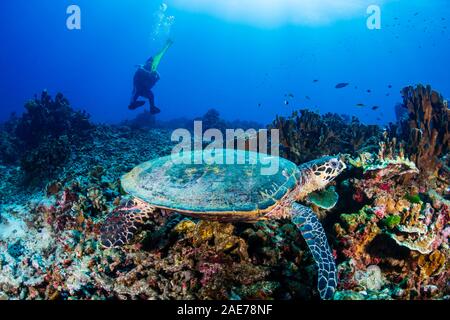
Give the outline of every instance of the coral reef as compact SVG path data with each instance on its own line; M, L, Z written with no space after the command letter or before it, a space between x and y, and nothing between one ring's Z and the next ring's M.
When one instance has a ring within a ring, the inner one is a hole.
M2 157L9 162L18 159L21 167L25 174L26 184L32 184L53 177L56 172L61 169L70 157L73 146L87 141L90 137L93 127L89 120L89 115L84 112L73 110L68 101L62 94L58 93L54 99L44 90L40 97L29 101L25 105L26 112L20 117L13 116L5 125L6 129L2 130L0 135L2 142L1 151L5 151Z
M338 219L334 224L336 250L338 254L339 265L340 291L336 294L335 299L369 300L374 299L450 299L448 280L450 274L449 255L450 220L448 194L448 177L445 173L447 163L448 143L448 110L440 95L427 87L418 86L415 90L411 87L403 89L404 105L398 107L399 120L397 125L393 125L383 133L378 142L378 151L360 152L355 157L347 156L348 161L352 168L346 183L352 200L360 205L360 209L352 213L341 213L337 215ZM366 282L372 277L371 283Z
M448 242L448 229L438 229L432 221L427 227L427 233L424 239L420 237L424 235L407 221L401 221L414 210L410 203L410 208L403 215L400 211L387 217L400 216L395 224L386 223L387 218L381 218L377 212L378 208L367 206L355 214L344 214L340 216L341 221L335 224L336 238L340 248L336 251L341 252L343 261L339 266L340 289L354 292L385 291L386 296L393 299L413 299L442 298L449 295L447 282L450 271L447 261L449 253ZM368 272L373 265L378 266L379 279L384 278L384 281L377 280L377 288L373 284L362 284L361 280L368 276L361 276L361 272ZM429 220L436 221L448 220L448 209L441 209ZM427 210L419 211L419 220L426 216ZM431 293L429 288L435 288ZM368 297L358 297L363 300ZM395 236L399 233L403 236ZM393 242L388 240L394 238ZM431 242L428 237L432 238Z
M404 141L406 150L412 160L427 178L431 175L439 175L439 171L442 167L440 160L443 156L447 155L450 150L450 110L447 103L439 93L435 91L429 86L418 85L417 87L408 86L402 90L403 102L402 106L405 110L408 116L400 117L398 124L395 128L394 134Z
M339 253L343 261L339 266L341 292L335 297L339 299L380 299L379 293L383 293L383 299L433 299L449 297L448 280L450 269L447 263L449 255L450 216L448 201L432 189L427 189L419 177L419 170L414 163L406 158L402 144L397 148L395 139L391 140L385 135L384 141L380 141L378 154L361 153L358 157L348 159L356 170L362 170L359 176L356 172L349 182L354 187L353 200L364 205L358 212L340 215L334 226ZM372 266L377 266L381 273L380 279L384 279L376 289L373 285L362 285L360 280L368 276L361 277L361 272L368 272Z
M15 170L15 166L4 166L0 168L6 177L0 186L0 290L3 298L14 299L103 299L114 297L107 290L107 286L103 287L103 272L119 254L115 251L110 256L98 247L98 222L111 210L120 203L122 195L119 182L120 176L140 162L169 153L171 149L170 133L162 130L134 131L126 127L101 126L97 125L91 131L92 144L77 144L73 146L71 156L67 161L65 170L61 171L56 179L48 182L44 191L31 193L21 185L21 171Z
M35 184L39 180L53 177L64 165L70 157L72 150L66 135L55 139L47 139L42 142L35 148L30 149L23 153L20 162L21 169L25 172L28 183Z
M46 299L53 300L86 299L319 299L314 261L296 227L288 220L230 224L202 221L160 211L146 223L133 244L119 249L102 249L99 243L99 233L102 222L108 214L130 200L120 186L120 177L138 164L171 153L170 131L165 129L173 125L193 126L189 120L141 126L128 122L117 126L92 124L85 114L73 111L61 94L54 99L43 93L42 97L29 103L27 112L21 117L13 117L0 129L0 289L0 299ZM306 110L295 113L289 118L277 118L272 127L280 129L283 155L299 163L327 154L343 153L349 168L329 189L313 194L307 199L321 218L337 261L339 276L336 300L410 299L449 299L450 251L449 247L450 223L448 135L448 110L440 95L424 87L404 89L404 104L398 106L399 122L385 131L333 114L320 115ZM238 124L222 120L217 112L210 111L202 118L206 124L204 128L225 126L231 128ZM24 172L36 177L43 173L39 189L23 186ZM63 121L66 125L52 128L54 121Z
M17 144L13 134L11 134L10 128L5 124L0 125L0 164L2 163L7 164L11 164L15 163L18 159L18 155L15 147Z
M14 220L7 214L8 220L0 225L12 231L2 233L10 236L0 238L0 244L12 242L14 247L0 245L0 292L10 299L228 299L265 299L273 297L310 299L315 286L309 274L314 274L314 263L304 244L298 247L294 243L301 243L295 227L289 224L282 226L275 222L268 224L258 224L253 227L192 220L180 220L178 215L162 219L162 214L148 223L148 230L143 232L143 245L137 244L123 250L103 250L99 247L95 220L78 206L85 200L73 191L79 189L78 185L61 193L56 199L48 199L46 203L36 204L30 212L36 220L24 218L25 208L10 213L21 217L25 220ZM163 232L155 231L163 224ZM150 233L153 240L145 240Z
M322 116L316 113L306 110L295 111L289 118L277 117L270 127L280 130L280 142L282 146L281 155L297 163L303 163L320 157L327 154L347 153L352 154L361 149L366 148L370 149L371 146L376 145L381 132L378 126L367 126L362 124L354 117L349 124L343 117L336 114L328 113Z
M123 122L122 123L123 126L127 126L133 129L139 129L152 128L156 127L157 123L156 122L155 116L150 113L150 111L145 111L137 115L134 119L130 120L127 120Z
M245 130L250 129L258 129L266 127L262 124L254 121L236 120L231 121L223 119L220 114L216 109L209 109L203 116L190 119L188 118L179 118L168 120L156 120L154 116L147 111L144 111L136 116L134 119L124 121L119 125L129 127L133 129L146 129L150 128L165 129L176 129L181 128L193 131L194 129L193 125L195 121L202 121L202 129L205 131L209 129L217 129L224 133L226 129L241 129Z
M92 125L89 120L89 115L83 111L76 111L72 109L68 100L59 92L54 99L44 90L40 97L29 101L25 105L26 111L21 117L16 120L15 133L27 148L37 147L43 140L49 139L57 139L63 136L67 136L70 141L80 140L88 138Z
M203 116L194 120L198 121L202 121L203 127L204 130L213 129L217 129L223 132L228 128L227 125L226 121L220 118L220 112L215 109L209 109Z
M202 121L203 130L213 129L217 129L224 133L225 133L226 129L242 129L244 130L253 129L257 130L266 127L263 125L255 121L236 120L230 121L222 119L218 110L214 109L210 109L201 117L193 119L196 121ZM193 123L191 120L191 124Z

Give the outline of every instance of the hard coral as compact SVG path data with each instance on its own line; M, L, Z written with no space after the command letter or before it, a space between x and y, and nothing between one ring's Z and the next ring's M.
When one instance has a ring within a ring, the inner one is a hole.
M365 152L359 153L356 158L349 158L349 163L358 168L362 168L365 175L377 180L378 181L388 181L395 176L399 176L409 174L418 174L419 171L414 162L410 161L405 155L403 144L397 145L397 139L393 138L392 140L388 138L388 134L385 130L383 133L383 140L379 141L379 146L377 154ZM386 184L382 184L379 186L388 191L390 187Z
M439 251L434 251L428 255L421 255L418 260L418 264L420 268L421 275L424 277L430 277L434 275L439 274L443 269L446 263L446 259L445 254Z
M47 179L55 176L55 175L67 161L70 157L71 149L67 136L63 136L55 139L46 139L42 141L37 148L31 149L24 153L20 162L22 170L26 173L26 177L27 183L34 184L42 179Z
M358 150L376 144L377 138L381 132L378 126L367 126L362 124L354 117L350 123L346 122L344 118L336 114L329 113L322 115L306 110L295 111L289 118L277 117L270 127L280 130L280 142L283 147L281 155L297 163L303 163L318 158L325 154L329 154L346 153L353 154Z
M311 193L306 199L314 205L317 206L326 210L330 210L334 208L338 202L339 196L336 191L334 186L332 186L327 189L320 191Z
M16 136L24 143L27 148L33 148L38 146L45 139L57 139L65 135L71 141L87 138L90 132L93 127L89 120L89 116L87 113L73 110L68 100L62 94L58 93L54 99L45 91L43 91L40 98L35 98L25 104L26 112L18 119L15 131Z
M409 210L405 211L403 215L402 221L396 228L396 232L389 233L392 238L400 245L423 254L428 254L442 246L447 246L450 233L450 229L449 208L444 204L437 205L433 208L429 203L425 204L412 203Z
M439 158L447 154L450 150L450 111L443 97L429 86L418 85L417 87L408 86L402 90L403 102L403 106L407 111L408 117L399 120L397 133L401 139L405 141L405 149L420 170L423 170L425 174L429 175L436 171L441 165Z
M17 161L19 156L15 146L16 141L15 140L14 135L5 128L5 126L0 125L0 163L11 164L13 164Z
M40 97L30 101L25 105L26 111L21 117L12 117L7 123L10 140L14 143L14 147L18 152L17 158L19 158L21 166L25 173L27 182L44 181L54 176L56 171L62 167L67 161L71 154L73 145L80 143L89 138L93 127L89 120L89 116L84 112L73 110L68 101L61 93L57 94L54 100L45 90Z

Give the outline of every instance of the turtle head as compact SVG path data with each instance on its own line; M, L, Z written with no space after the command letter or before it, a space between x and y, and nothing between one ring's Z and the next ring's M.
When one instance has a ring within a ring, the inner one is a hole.
M315 190L319 190L324 188L331 182L341 173L347 168L343 160L338 156L327 156L307 163L300 168L308 169L304 172L308 174L308 180L311 185Z

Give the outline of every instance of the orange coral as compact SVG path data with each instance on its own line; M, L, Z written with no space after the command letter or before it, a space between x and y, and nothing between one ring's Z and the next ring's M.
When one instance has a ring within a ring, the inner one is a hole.
M439 251L435 251L428 255L421 255L418 260L418 264L420 268L420 272L422 277L428 277L439 274L443 269L445 265L446 259L445 255Z

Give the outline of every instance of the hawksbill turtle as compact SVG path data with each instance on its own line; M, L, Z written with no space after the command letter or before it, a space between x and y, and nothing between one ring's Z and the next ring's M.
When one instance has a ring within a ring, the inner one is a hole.
M206 160L211 151L198 151L188 152L176 159L171 155L140 164L121 178L122 189L133 197L132 205L120 207L108 215L101 227L101 244L107 248L120 247L130 243L144 222L159 209L201 219L225 222L255 222L260 220L288 218L297 226L306 241L318 268L318 289L322 299L329 299L333 297L337 285L336 268L333 256L323 228L313 210L297 202L305 199L311 193L317 190L322 190L346 168L345 163L338 157L327 156L298 166L292 162L282 158L254 152L228 149L216 149L215 162ZM278 171L273 174L262 174L262 169L271 161L278 161ZM241 163L226 164L230 153L234 160L241 159ZM195 159L204 159L201 164L195 164ZM216 164L221 155L224 164Z

